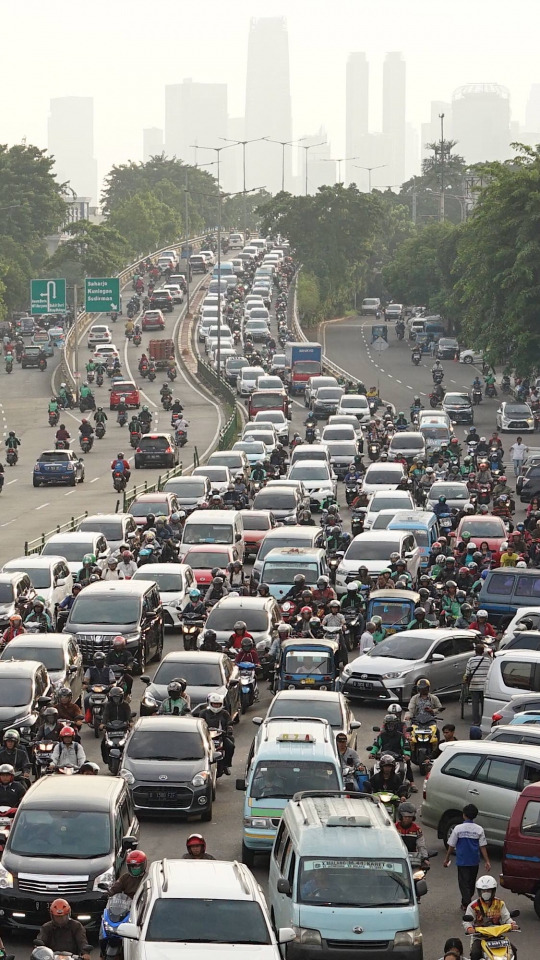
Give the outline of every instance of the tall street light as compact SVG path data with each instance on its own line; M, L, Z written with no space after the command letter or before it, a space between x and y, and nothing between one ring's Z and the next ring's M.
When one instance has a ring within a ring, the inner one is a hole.
M211 150L217 153L217 178L218 192L220 188L220 155L222 151L230 148L234 144L228 144L227 146L219 147L207 147L196 144L189 146L194 148L199 149Z
M385 168L388 164L382 164L382 165L367 167L369 166L363 166L355 165L355 168L369 171L368 186L368 192L371 193L372 186L371 185L371 174L372 170Z
M266 142L278 144L282 146L282 193L285 189L285 147L288 145L294 145L299 144L308 137L303 137L298 140L282 141L275 140L268 137L263 138Z
M190 283L189 256L189 213L188 196L189 192L188 185L188 172L189 168L186 164L185 173L185 181L184 192L185 208L184 212L185 226L185 249L187 261L186 284L186 316L188 319L192 317L190 306ZM208 167L215 165L218 161L213 161L209 163L201 165L197 168Z
M243 209L244 231L244 238L246 238L247 228L246 188L246 145L251 143L263 141L267 138L265 137L254 138L250 140L234 140L229 138L222 137L218 138L225 141L232 145L242 145L243 163L243 190L237 193L243 192Z
M356 157L338 158L319 158L324 162L332 162L338 164L338 183L341 183L341 163L353 160L360 159L359 157L355 156Z
M325 145L328 141L323 141L313 144L309 144L305 146L300 147L305 150L305 196L309 195L308 194L308 151L313 148L318 146Z

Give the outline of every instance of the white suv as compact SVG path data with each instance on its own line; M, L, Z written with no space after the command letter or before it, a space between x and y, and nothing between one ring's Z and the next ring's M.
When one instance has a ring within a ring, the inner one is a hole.
M99 344L110 344L112 341L112 333L107 325L93 325L90 329L88 335L88 348L91 349Z
M193 861L163 859L152 862L147 879L140 886L133 900L130 921L119 924L118 933L124 939L124 960L157 960L167 955L205 956L219 944L219 955L228 957L235 953L256 955L259 960L280 960L280 945L296 939L293 928L283 928L274 933L266 902L261 888L248 868L239 862L199 860Z

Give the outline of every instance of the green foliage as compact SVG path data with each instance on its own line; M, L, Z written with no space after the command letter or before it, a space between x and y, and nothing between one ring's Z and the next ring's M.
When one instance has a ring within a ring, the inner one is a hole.
M182 236L183 222L181 214L156 194L148 191L139 193L128 199L121 201L116 207L108 219L107 224L127 240L131 251L131 259L144 255ZM176 189L173 185L169 185L172 191Z
M305 320L308 324L318 319L320 315L320 296L319 285L316 275L303 270L298 274L297 289L297 302L299 315L301 320Z
M444 174L442 170L441 155L441 144L437 141L425 145L433 152L433 156L424 159L422 163L422 175L414 177L402 185L399 196L402 201L406 201L412 217L413 192L416 194L416 211L417 225L421 227L439 220L440 206L441 176L444 175L445 219L456 224L462 220L462 201L457 198L464 196L464 180L467 166L462 156L452 152L457 141L444 140L442 154L444 161Z
M231 231L244 230L244 194L239 194L225 198L222 204L222 224ZM271 196L269 192L263 189L245 194L246 222L249 232L258 231L261 217L258 209L270 200Z
M117 230L107 225L97 225L85 220L79 220L69 225L65 231L71 236L65 243L61 244L46 265L49 272L54 275L54 271L69 270L71 279L79 283L86 277L114 276L129 262L130 246Z
M447 273L448 265L442 266L443 251L451 235L460 229L446 222L431 224L404 241L397 249L393 258L383 269L383 277L385 288L393 299L408 304L426 305L431 309L444 312L445 296L450 292L447 288L448 277Z

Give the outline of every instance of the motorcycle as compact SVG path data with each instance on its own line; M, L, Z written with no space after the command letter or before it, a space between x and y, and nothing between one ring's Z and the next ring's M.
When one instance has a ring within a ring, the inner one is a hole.
M109 898L102 916L99 936L101 957L105 959L119 957L123 954L123 938L116 933L120 924L128 920L133 899L123 893L118 893ZM100 884L101 890L106 885Z
M142 337L140 333L135 333L133 336L133 344L137 347L139 347L142 341Z
M39 360L38 364L38 368L40 372L44 372L47 368L47 363L46 359L43 358Z
M165 412L169 412L172 407L172 396L169 394L167 394L162 397L162 407Z
M96 377L96 385L99 387L103 386L104 380L103 374L102 373L98 373Z
M478 505L489 505L491 497L491 484L489 483L483 484L479 483L479 488L477 496L477 501Z
M95 401L93 396L88 397L81 397L79 403L79 409L81 413L85 413L86 411L95 409Z
M357 482L353 483L351 482L346 484L346 502L350 507L350 505L358 495L359 491L359 485Z
M369 459L373 462L379 459L380 451L380 445L379 441L370 441L368 448L368 453Z
M417 366L419 365L421 358L420 354L414 353L411 356L411 360L414 365Z
M395 823L397 819L397 809L402 800L398 796L388 791L383 791L372 794L376 797L387 812L391 820Z
M439 407L441 403L441 401L438 395L438 394L432 392L429 395L430 407L434 409Z
M472 397L473 405L479 405L482 401L483 397L481 388L474 388L472 392Z
M133 449L135 449L138 445L141 438L141 433L139 432L130 432L130 444Z
M349 609L345 608L344 614L345 618L344 637L345 646L351 651L357 646L357 630L359 622L359 612L353 608Z
M366 510L358 508L352 511L351 518L351 531L353 538L364 531L365 516Z
M81 450L84 454L88 454L92 448L93 444L93 437L81 436L80 439L80 444Z
M439 738L437 724L437 720L442 719L432 714L425 712L417 715L412 721L409 728L411 752L411 759L414 764L419 767L421 773L425 773L427 766L439 744Z
M173 381L176 379L177 375L177 371L176 367L172 367L167 370L167 375L170 380Z
M257 686L255 665L250 662L242 662L238 664L240 675L241 711L243 715L247 710L255 701L258 697L258 691Z
M464 922L469 922L474 929L476 934L480 936L481 948L481 956L482 960L515 960L515 954L509 939L506 935L511 931L520 932L519 928L515 928L511 923L495 925L474 926L475 918L468 913L463 918ZM520 915L520 910L515 910L510 912L510 917L513 919Z
M178 430L175 435L175 444L179 447L183 447L187 442L187 432L184 430Z
M501 389L502 393L507 395L511 393L511 383L509 377L503 377L501 383Z
M356 769L351 766L345 766L343 770L343 777L345 789L350 791L364 793L364 785L369 779L368 771L364 765L360 764Z
M306 427L306 432L305 437L306 443L311 444L315 443L320 439L320 435L318 430L314 427Z
M188 615L185 615L182 621L183 646L185 651L192 651L197 649L197 643L199 635L204 627L204 621L199 617L191 620Z
M105 435L105 425L101 419L96 425L95 433L98 440L102 440Z
M7 374L11 374L13 370L13 362L10 358L10 360L6 360L5 365L6 372Z
M104 707L107 700L107 696L108 688L104 685L94 685L89 688L89 707L91 715L90 725L94 728L94 735L96 739L99 737L99 731Z
M121 761L127 737L128 728L128 724L121 720L109 722L106 726L104 741L107 757L108 766L110 773L115 777L118 773L121 765Z
M496 388L494 384L487 384L485 390L485 396L489 398L494 398L498 395L497 394Z
M331 583L335 585L336 581L337 569L342 560L344 555L343 552L338 552L328 558L328 569Z
M93 383L95 379L95 372L92 370L87 370L87 382L89 383Z
M432 375L433 383L437 386L441 384L444 378L444 373L445 372L436 370L432 372Z
M15 466L18 460L18 454L16 448L8 448L6 458L8 466Z
M56 744L54 741L46 740L42 740L34 743L34 766L36 779L38 779L46 773L49 767L52 753Z
M147 378L148 374L149 368L147 364L143 364L139 365L139 371L143 379Z
M215 729L210 729L210 735L213 743L214 751L214 758L216 762L216 774L217 778L223 776L225 769L225 757L223 745L223 734L221 730Z
M117 421L117 422L120 427L124 427L127 423L128 420L127 413L123 411L119 413L118 412Z
M156 377L156 373L155 369L151 368L149 368L148 373L148 380L151 382L155 381Z
M115 492L119 493L123 493L126 487L127 483L125 472L115 471L113 473L113 485Z
M69 449L69 441L60 439L55 441L55 449L58 450L62 450Z

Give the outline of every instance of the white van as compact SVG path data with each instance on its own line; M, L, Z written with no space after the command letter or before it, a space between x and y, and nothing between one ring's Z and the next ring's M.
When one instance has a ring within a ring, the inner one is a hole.
M540 651L523 649L498 652L492 663L485 683L483 713L481 728L484 734L490 733L492 722L492 715L509 702L513 696L523 693L540 693Z
M187 519L184 526L182 537L182 547L186 547L199 544L223 544L235 546L242 561L244 557L244 531L242 515L240 511L220 511L196 510Z

